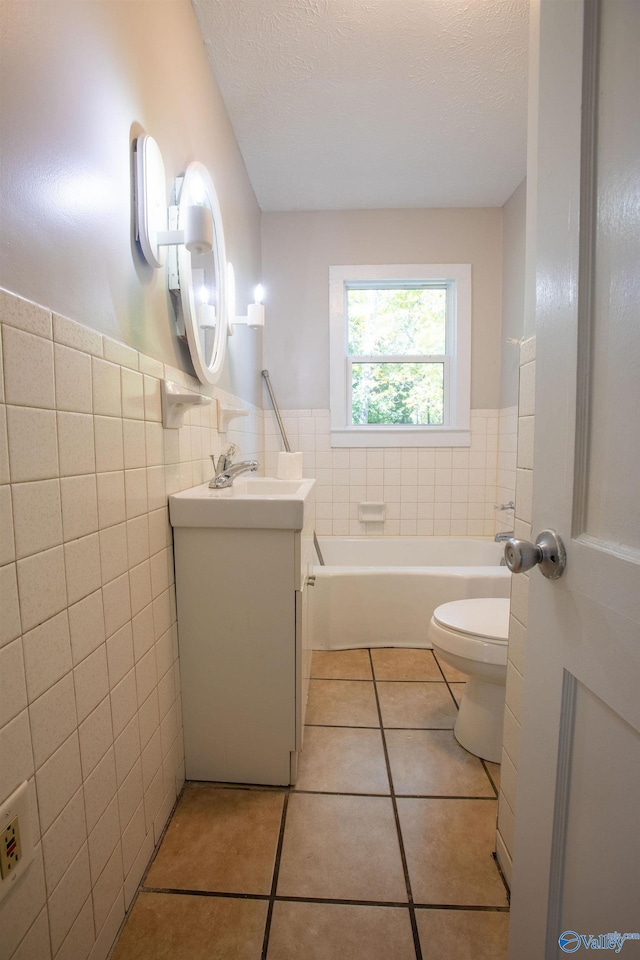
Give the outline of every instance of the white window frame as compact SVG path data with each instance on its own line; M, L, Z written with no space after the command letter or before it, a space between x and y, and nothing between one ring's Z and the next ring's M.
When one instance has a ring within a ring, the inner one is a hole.
M330 266L330 379L331 447L405 447L470 446L471 308L471 264L394 264L377 265ZM447 307L446 356L350 357L348 351L347 294L350 285L361 287L369 282L372 288L399 281L409 284L447 285ZM445 362L444 424L440 425L351 425L351 368L353 361L368 361L374 362L397 361Z

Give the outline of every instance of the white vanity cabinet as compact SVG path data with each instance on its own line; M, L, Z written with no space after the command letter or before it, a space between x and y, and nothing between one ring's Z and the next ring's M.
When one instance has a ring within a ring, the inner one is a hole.
M170 497L170 512L174 533L178 626L187 779L262 784L295 783L298 753L302 745L311 651L307 627L308 577L313 565L312 481L308 481L298 528L221 526L218 516L215 526L191 525L181 527L180 500L193 496L192 490ZM201 494L206 500L216 496L204 485ZM238 523L237 506L230 512L230 522Z

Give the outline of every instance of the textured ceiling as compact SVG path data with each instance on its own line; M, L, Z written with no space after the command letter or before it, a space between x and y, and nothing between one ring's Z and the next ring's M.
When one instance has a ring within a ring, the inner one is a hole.
M261 208L266 211L373 208L501 206L525 175L528 0L192 0L216 77Z

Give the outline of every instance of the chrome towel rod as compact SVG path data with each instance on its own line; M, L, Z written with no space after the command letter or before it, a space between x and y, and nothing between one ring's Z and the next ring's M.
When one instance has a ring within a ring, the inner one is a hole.
M267 369L262 369L262 376L265 382L271 401L281 435L284 448L286 452L290 452L291 450L284 426L273 390L270 379L269 373ZM314 529L313 539L316 551L320 564L325 566L325 564L317 537Z

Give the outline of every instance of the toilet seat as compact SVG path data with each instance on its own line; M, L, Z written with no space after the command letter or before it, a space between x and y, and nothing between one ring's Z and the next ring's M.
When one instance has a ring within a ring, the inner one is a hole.
M433 616L436 623L451 631L498 643L507 643L508 637L510 599L506 598L478 598L445 603L435 609Z

